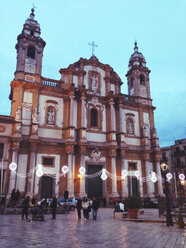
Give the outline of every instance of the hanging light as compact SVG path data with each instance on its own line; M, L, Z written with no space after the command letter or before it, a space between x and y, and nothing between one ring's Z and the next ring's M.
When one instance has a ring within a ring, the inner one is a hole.
M106 170L104 169L102 169L101 179L105 181L107 179Z
M151 175L151 181L155 183L156 181L157 183L157 177L155 172L152 172Z
M169 181L171 180L173 176L172 175L171 173L167 173L166 176Z
M37 172L36 170L36 174L39 178L40 177L44 174L43 171L43 167L40 163L38 166Z
M183 181L185 179L185 175L183 174L179 174L179 179Z
M83 167L80 167L79 169L79 173L82 175L84 175L86 171L87 170Z
M15 162L11 162L13 163L10 163L9 168L11 171L15 171L17 168L17 164Z
M124 178L128 175L128 171L126 170L122 170L122 172L121 173Z
M185 181L184 180L180 180L181 185L183 185L184 187Z
M62 170L63 174L66 174L69 170L68 166L66 165L64 165L61 170Z

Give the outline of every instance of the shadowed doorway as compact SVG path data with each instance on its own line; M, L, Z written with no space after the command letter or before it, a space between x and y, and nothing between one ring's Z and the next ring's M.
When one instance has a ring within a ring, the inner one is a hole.
M96 176L98 177L91 178L87 178L86 185L87 190L86 190L88 198L92 198L91 199L95 196L95 197L102 198L103 196L103 182L100 176ZM100 165L93 165L89 164L88 167L88 175L94 174L102 170L102 166Z
M52 198L53 188L53 178L48 176L42 176L41 183L41 198Z

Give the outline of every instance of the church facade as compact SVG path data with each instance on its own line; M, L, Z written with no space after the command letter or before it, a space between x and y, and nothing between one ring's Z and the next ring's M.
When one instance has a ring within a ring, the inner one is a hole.
M17 52L17 65L15 73L15 77L11 83L11 91L10 96L11 104L11 116L0 116L0 139L2 151L1 176L2 193L9 195L13 188L19 189L21 193L39 198L50 197L55 194L58 198L63 197L64 191L68 191L70 196L94 196L104 197L108 200L114 197L124 197L130 195L140 195L144 197L155 197L162 194L162 185L160 167L160 148L154 122L154 109L150 93L149 71L144 57L138 50L136 41L134 51L129 61L129 69L127 73L128 95L122 94L121 89L122 82L120 78L110 65L101 63L94 54L88 59L81 59L65 68L60 69L61 76L60 80L49 79L42 76L42 63L43 51L46 43L40 36L40 26L35 19L34 9L24 24L22 32L18 37L16 46ZM18 166L15 170L10 170L9 166L12 161ZM63 173L63 169L66 164L68 173ZM103 172L107 175L104 179L100 178ZM151 181L152 175L156 176L157 180ZM41 169L42 173L38 176L37 169ZM80 168L83 173L78 172Z

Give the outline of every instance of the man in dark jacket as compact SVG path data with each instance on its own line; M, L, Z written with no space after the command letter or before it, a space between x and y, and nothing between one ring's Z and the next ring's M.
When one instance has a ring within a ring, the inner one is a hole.
M54 195L53 198L53 199L50 206L51 206L52 210L52 219L56 219L56 213L57 203L57 199Z
M96 222L97 217L97 213L99 206L100 208L100 203L98 199L95 198L97 197L93 197L92 205L93 215L93 220L95 220Z
M29 201L29 199L30 201L29 196L28 196L24 198L22 205L23 209L22 210L22 220L24 220L24 216L26 216L27 221L28 219L28 215Z
M81 213L82 205L82 201L80 197L79 197L76 204L77 211L78 215L78 219L81 219Z

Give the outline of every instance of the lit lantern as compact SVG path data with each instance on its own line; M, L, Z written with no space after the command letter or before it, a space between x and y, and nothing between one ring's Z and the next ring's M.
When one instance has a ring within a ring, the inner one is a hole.
M11 171L15 171L17 168L17 164L15 162L11 162L13 163L10 163L9 168Z
M155 172L152 172L151 175L151 181L155 183L156 181L157 183L157 177Z
M39 178L40 177L44 174L43 171L43 167L40 163L38 166L37 172L36 170L36 174Z
M63 174L66 174L67 173L69 169L67 165L64 165L61 170L62 170Z
M82 175L84 175L86 171L84 167L80 167L79 169L79 173Z
M104 169L102 169L101 179L105 181L107 179L106 170Z

